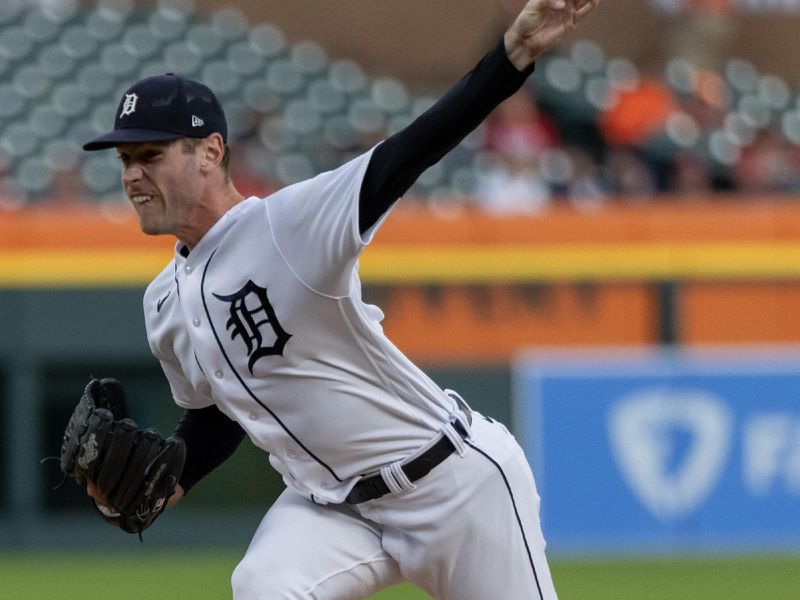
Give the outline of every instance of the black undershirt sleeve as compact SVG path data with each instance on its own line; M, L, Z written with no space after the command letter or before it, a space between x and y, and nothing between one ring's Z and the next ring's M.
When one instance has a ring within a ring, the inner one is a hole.
M359 197L359 227L362 234L373 226L398 198L402 196L426 169L436 163L472 131L504 100L520 89L525 80L533 71L533 65L520 73L507 57L502 39L493 51L487 54L474 69L450 89L442 98L405 128L383 141L375 148L364 177Z
M231 420L214 405L200 409L188 409L179 421L174 434L184 440L187 448L186 459L179 482L186 493L197 482L230 457L238 447L245 436L245 432L237 422Z

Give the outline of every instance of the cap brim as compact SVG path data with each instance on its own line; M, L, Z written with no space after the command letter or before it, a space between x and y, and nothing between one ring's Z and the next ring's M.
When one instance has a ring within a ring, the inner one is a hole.
M186 133L180 133L138 128L123 128L112 131L97 138L83 145L83 151L92 151L112 148L120 144L129 143L137 143L167 141L178 139L186 137Z

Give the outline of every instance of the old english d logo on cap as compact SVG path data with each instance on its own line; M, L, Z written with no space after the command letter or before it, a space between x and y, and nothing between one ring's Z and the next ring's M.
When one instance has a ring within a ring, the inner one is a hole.
M122 105L122 110L119 116L120 118L131 114L135 111L138 98L137 94L133 93L125 94Z
M202 138L217 132L227 141L227 124L223 109L213 92L204 84L169 73L143 79L131 86L124 94L119 103L113 130L85 144L83 148L88 151L110 148L125 143L167 141L187 137Z

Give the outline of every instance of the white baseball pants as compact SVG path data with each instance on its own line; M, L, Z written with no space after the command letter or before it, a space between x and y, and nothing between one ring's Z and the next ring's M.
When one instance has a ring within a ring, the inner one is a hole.
M439 600L557 600L544 551L545 545L539 522L539 498L531 471L520 447L503 425L473 413L472 432L465 444L402 495L392 494L356 505L317 505L286 489L264 517L244 557L232 575L233 600L358 600L406 579Z

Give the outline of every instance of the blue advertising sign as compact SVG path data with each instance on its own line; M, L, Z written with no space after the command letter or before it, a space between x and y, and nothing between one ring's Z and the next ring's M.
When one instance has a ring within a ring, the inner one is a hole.
M558 552L633 551L800 549L800 352L755 350L748 351L652 351L554 354L531 354L521 357L514 366L514 431L532 464L542 498L542 526L550 548Z

